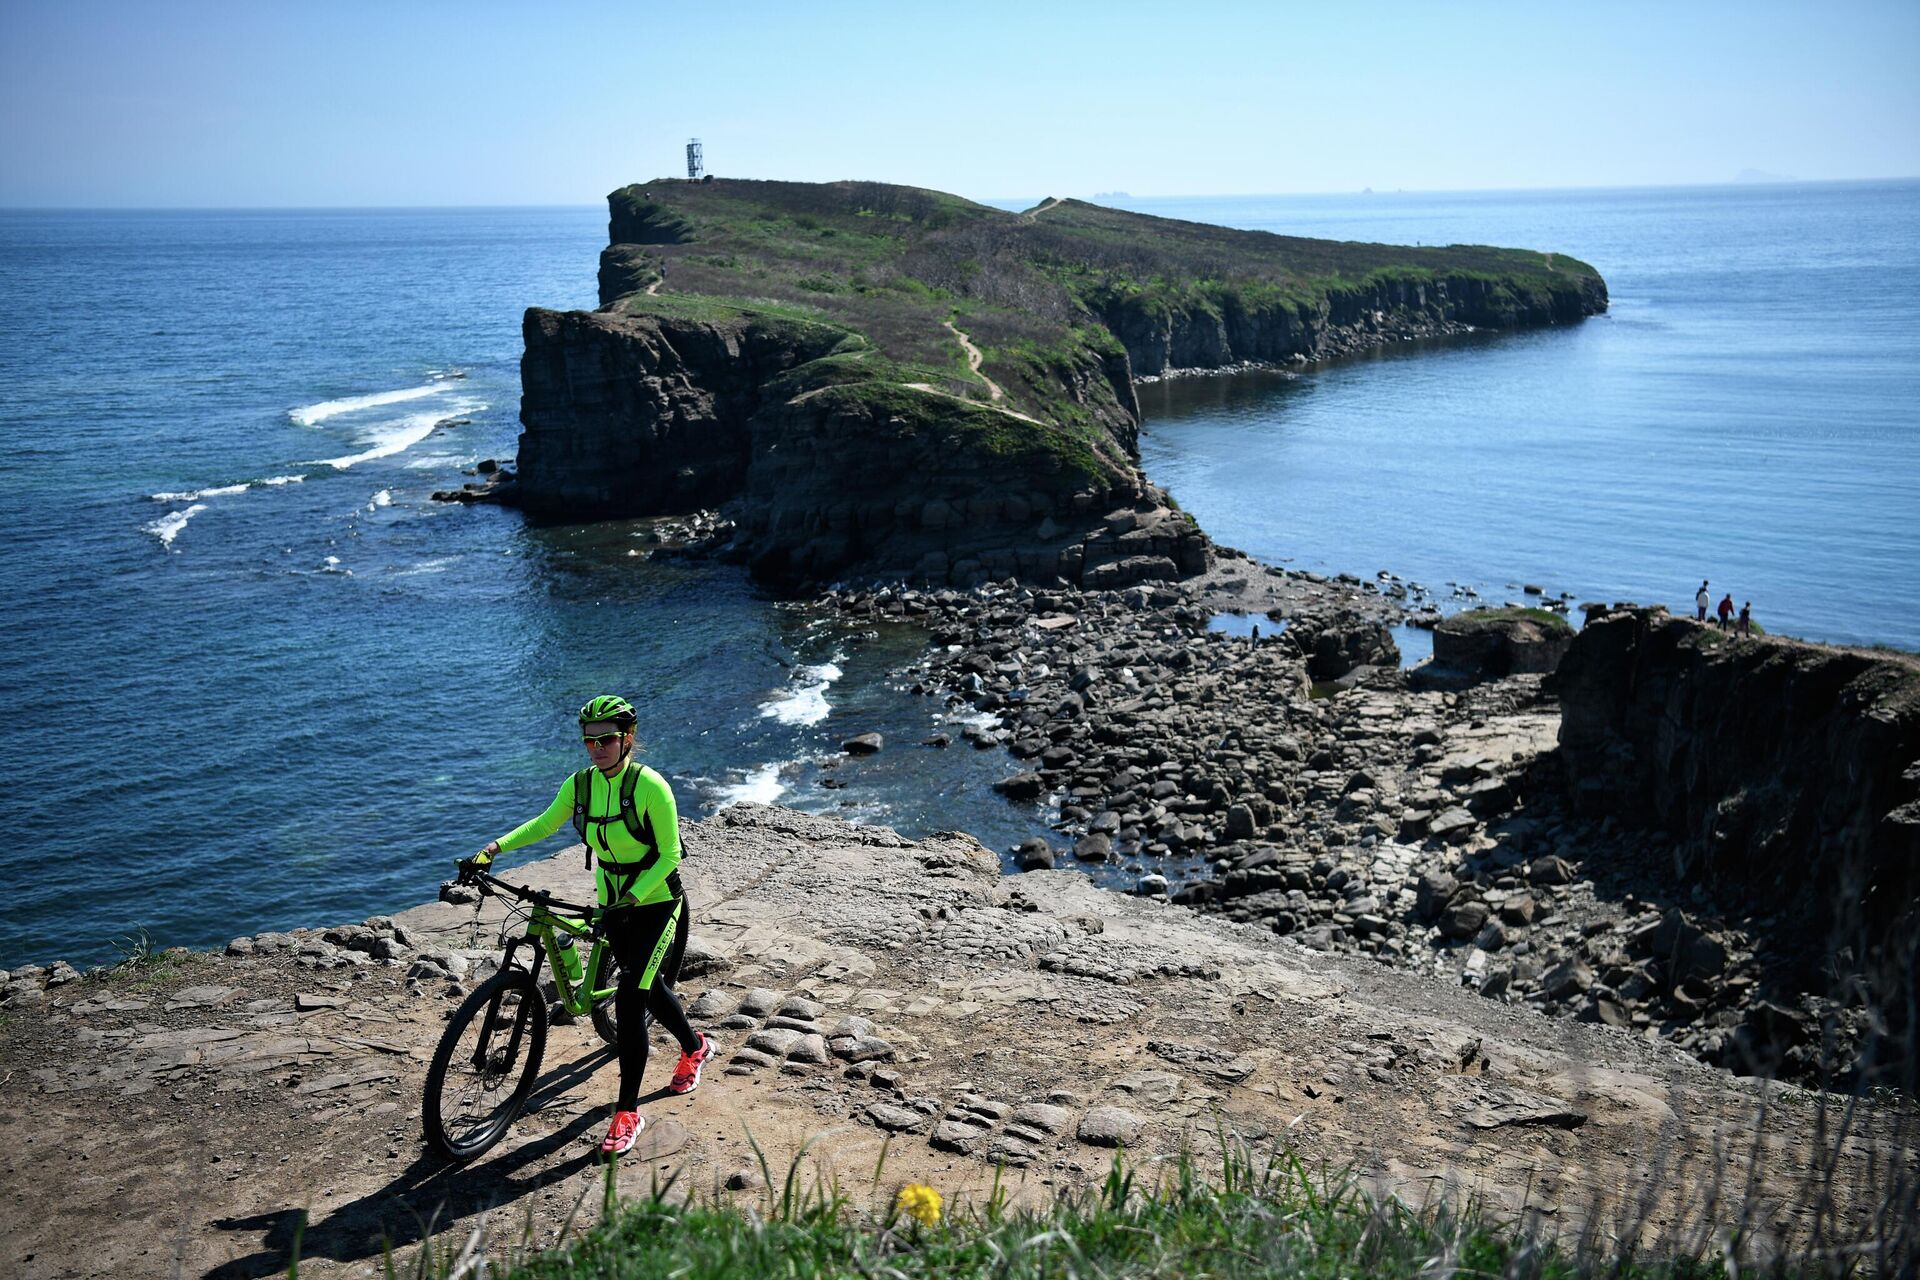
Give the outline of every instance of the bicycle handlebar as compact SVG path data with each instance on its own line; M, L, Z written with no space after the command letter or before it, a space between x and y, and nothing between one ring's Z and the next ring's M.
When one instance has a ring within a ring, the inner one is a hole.
M532 889L505 881L477 867L472 874L475 881L483 893L503 891L508 895L523 901L533 901L542 906L578 913L583 919L590 919L596 909L558 899L546 891Z

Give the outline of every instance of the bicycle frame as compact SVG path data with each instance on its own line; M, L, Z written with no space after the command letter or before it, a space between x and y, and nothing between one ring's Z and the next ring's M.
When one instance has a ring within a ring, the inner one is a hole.
M533 959L529 969L537 979L542 958L550 965L560 1004L575 1017L587 1017L595 1005L615 995L615 988L596 986L608 953L608 944L587 919L562 914L556 907L585 912L584 908L558 901L543 891L524 889L482 872L483 887L497 886L509 895L531 904L525 930L521 936L505 940L502 969L512 964L516 950L523 945L533 946ZM591 937L593 946L584 958L581 980L576 985L559 960L559 940L562 932L576 938Z

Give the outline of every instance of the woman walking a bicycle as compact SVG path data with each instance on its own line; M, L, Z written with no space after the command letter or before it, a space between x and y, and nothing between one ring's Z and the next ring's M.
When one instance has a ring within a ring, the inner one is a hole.
M632 1148L644 1124L637 1110L640 1085L648 1059L647 1012L678 1040L682 1051L668 1088L677 1095L693 1091L714 1048L708 1036L693 1031L669 983L685 941L685 896L677 869L681 856L676 805L669 785L658 772L634 759L636 712L624 698L602 694L580 708L578 723L592 764L567 778L546 811L490 843L460 868L486 868L496 855L545 839L571 817L596 867L597 902L602 911L602 932L620 968L615 1003L620 1081L612 1122L599 1150L610 1157Z

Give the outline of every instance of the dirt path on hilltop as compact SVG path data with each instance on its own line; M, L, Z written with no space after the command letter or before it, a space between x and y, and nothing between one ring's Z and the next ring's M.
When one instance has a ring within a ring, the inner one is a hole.
M1759 1089L1610 1029L1550 1019L1361 961L1315 954L1260 930L1098 890L1072 871L1001 877L996 858L964 836L907 842L887 830L745 805L687 831L694 934L681 992L723 1051L694 1095L664 1094L672 1048L656 1037L642 1142L616 1171L621 1194L642 1197L661 1179L681 1193L763 1204L767 1193L747 1135L765 1151L777 1184L802 1149L807 1177L836 1177L860 1209L914 1180L966 1200L1000 1180L1024 1203L1100 1181L1122 1140L1147 1177L1183 1148L1209 1167L1222 1134L1262 1159L1288 1148L1419 1202L1449 1188L1569 1234L1628 1215L1649 1237L1739 1215L1700 1197L1739 1187L1761 1233L1805 1231L1817 1213L1856 1229L1903 1159L1882 1112L1863 1107L1842 1141L1820 1137L1821 1115L1805 1100L1762 1107ZM592 1157L617 1084L612 1057L587 1025L554 1027L531 1109L496 1150L463 1169L443 1167L423 1151L418 1114L422 1078L446 1016L476 979L501 913L435 903L366 926L249 939L231 956L195 955L141 972L57 982L34 1000L13 993L0 1019L1 1268L23 1279L101 1275L283 1276L299 1229L302 1276L378 1276L389 1245L403 1273L422 1239L484 1227L496 1258L513 1241L548 1247L596 1220L604 1173ZM577 850L512 873L535 886L577 886ZM1837 1162L1830 1206L1818 1210L1803 1184L1823 1158ZM884 1182L870 1185L884 1146Z
M1005 397L1001 387L981 371L983 356L980 350L972 343L967 334L957 328L949 319L942 323L957 339L966 355L970 372L980 377L989 390L991 400L997 403Z

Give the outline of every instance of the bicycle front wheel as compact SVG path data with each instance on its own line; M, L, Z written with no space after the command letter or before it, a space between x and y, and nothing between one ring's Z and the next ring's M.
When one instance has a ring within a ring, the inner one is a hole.
M423 1101L423 1123L428 1144L444 1159L455 1162L471 1160L497 1144L519 1114L537 1078L544 1051L547 1029L547 1008L531 972L515 967L500 971L474 991L454 1013L438 1045L427 1076Z

